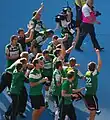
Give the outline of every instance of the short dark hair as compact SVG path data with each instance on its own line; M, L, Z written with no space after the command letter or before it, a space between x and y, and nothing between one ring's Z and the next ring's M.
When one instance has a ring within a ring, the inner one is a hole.
M49 54L49 52L46 48L45 51L44 49L42 53L44 54L42 55Z
M70 79L73 77L74 77L75 72L72 70L68 72L67 73L67 78Z
M27 59L25 58L21 58L20 61L23 65L24 64L27 62Z
M24 33L24 29L23 28L19 28L17 32L18 34L23 31Z
M32 63L33 63L34 66L37 66L35 65L39 63L39 58L35 58Z
M47 34L51 34L49 33L54 34L54 31L51 29L47 29L46 32Z
M61 65L62 67L62 61L58 60L60 61L56 61L55 63L55 67L58 69Z
M54 34L53 39L57 39L56 40L59 38L57 37L59 36L55 35Z
M96 63L94 62L90 62L88 65L88 69L93 72L94 72L94 71L96 68Z
M23 66L21 62L20 62L15 65L15 66L18 72L19 71L20 71L22 67Z
M69 59L69 64L71 62L75 62L76 64L76 58L72 57Z
M18 38L18 36L16 35L12 35L10 39L11 43L15 38Z

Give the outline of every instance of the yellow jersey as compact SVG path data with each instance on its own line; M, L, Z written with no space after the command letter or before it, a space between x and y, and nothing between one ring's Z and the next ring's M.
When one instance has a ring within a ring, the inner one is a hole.
M86 2L86 0L80 0L81 2L82 7ZM79 6L80 6L78 2L78 0L75 0L76 5Z

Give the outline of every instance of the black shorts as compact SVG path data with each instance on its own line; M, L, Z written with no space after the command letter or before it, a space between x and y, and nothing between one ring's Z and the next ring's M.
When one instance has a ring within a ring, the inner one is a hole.
M86 104L88 109L92 111L93 110L98 110L98 100L96 95L85 95L85 104Z
M72 120L76 120L76 115L75 110L72 104L66 105L62 104L60 107L60 120L65 120L65 116L68 115L68 117Z
M43 95L38 95L34 96L30 96L32 108L37 109L41 109L39 108L45 106L44 98Z
M73 102L75 99L76 101L80 100L84 98L84 95L80 92L76 93L73 93L79 96L76 98L77 97L72 97Z

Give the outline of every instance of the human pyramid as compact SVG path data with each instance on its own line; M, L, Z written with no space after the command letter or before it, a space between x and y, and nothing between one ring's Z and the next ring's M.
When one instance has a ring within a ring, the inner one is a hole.
M37 10L33 12L33 16L28 25L28 31L26 32L21 28L18 29L17 35L12 35L10 39L10 43L5 46L5 50L7 65L6 70L2 73L0 85L0 94L7 86L7 94L11 97L12 101L5 113L4 118L7 120L16 120L18 115L24 118L26 118L25 112L26 106L28 100L28 96L26 88L24 84L25 83L29 84L30 88L29 93L29 101L31 102L32 110L32 120L38 120L42 113L46 108L51 110L54 116L54 120L77 120L77 116L75 112L75 109L72 103L79 100L83 100L90 113L89 120L95 120L95 116L101 112L98 106L98 99L96 94L98 86L98 77L102 64L100 56L100 51L104 50L99 45L96 39L93 24L95 23L100 24L100 22L96 20L96 13L93 9L93 0L75 0L76 10L76 20L73 20L73 14L72 9L68 6L63 8L63 9L55 18L57 25L54 30L46 28L44 24L41 20L42 9L43 9L45 4L41 3L41 7ZM75 49L80 52L84 51L80 48L82 43L87 34L90 34L91 38L97 57L98 64L92 61L87 64L87 71L84 75L79 71L78 67L80 66L77 61L73 56L69 58L71 51ZM47 49L41 50L42 46L48 38L53 38L48 44ZM78 79L85 81L85 86L78 88ZM61 38L54 34L57 29L61 29ZM54 109L50 109L50 102L49 101L53 102ZM79 13L78 9L82 10ZM44 90L45 94L41 91ZM74 103L77 104L77 102Z

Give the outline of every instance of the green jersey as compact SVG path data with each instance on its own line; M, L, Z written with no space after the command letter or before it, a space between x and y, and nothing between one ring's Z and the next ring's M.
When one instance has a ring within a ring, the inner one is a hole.
M47 48L47 49L49 52L49 53L53 54L53 52L56 48L56 46L52 43L54 42L50 42Z
M20 62L21 59L19 59L13 63L10 67L6 68L6 70L5 71L11 74L12 74L15 68L15 65Z
M53 63L54 55L50 54L49 55L50 59L48 60L47 61L44 57L44 62L43 75L44 76L46 77L54 75L53 74Z
M35 40L41 30L43 29L44 31L46 29L43 24L42 21L38 20L37 20L33 17L29 23L29 26L32 26L30 27L34 29L34 35L33 37Z
M66 91L66 94L72 94L72 82L70 82L67 80L65 80L62 85L62 89L60 89ZM69 97L63 97L63 102L65 105L70 104L72 104L72 101L71 96Z
M87 71L85 75L86 77L86 94L91 95L96 95L97 90L98 86L98 76L99 72L97 70L93 71L95 72Z
M6 55L11 57L12 58L14 59L7 59L7 67L10 67L20 56L21 51L22 53L22 48L21 44L17 43L17 45L16 46L12 46L11 44L6 45L5 48L5 53Z
M15 69L12 75L12 81L10 91L11 93L19 95L24 85L25 76L24 72L17 72L17 70Z
M52 89L52 94L58 96L62 95L61 94L61 85L59 86L57 86L57 83L61 83L62 79L62 76L61 71L60 71L57 69L55 69L53 73L52 86L51 85Z
M68 67L65 69L66 73L70 71L70 70L74 70L75 74L75 76L74 74L75 78L73 82L74 84L73 89L77 89L78 87L78 79L82 79L83 77L83 75L77 68L73 67L75 68L69 67Z
M40 70L36 70L35 68L33 69L32 69L29 75L29 82L35 83L40 81L41 80L42 80L41 70L39 69ZM43 84L39 84L35 86L34 87L30 86L30 95L34 95L32 96L38 95L42 95L42 90Z

